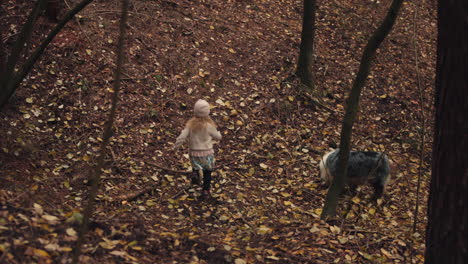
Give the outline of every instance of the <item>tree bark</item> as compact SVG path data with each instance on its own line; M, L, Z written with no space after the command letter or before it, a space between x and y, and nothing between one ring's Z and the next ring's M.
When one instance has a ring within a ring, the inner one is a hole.
M439 0L438 13L438 34L435 105L436 110L435 121L434 141L432 157L432 173L428 206L428 223L426 233L426 244L425 263L468 263L468 158L468 74L468 3L464 0Z
M6 62L7 58L6 53L6 48L3 41L2 42L3 38L2 32L0 32L0 81L6 69ZM3 15L0 10L0 17Z
M332 184L329 189L326 198L321 217L323 219L336 214L336 209L338 202L338 197L344 187L344 180L346 176L349 156L349 153L351 149L351 141L352 129L359 106L360 94L367 78L372 61L379 46L391 30L394 24L403 0L393 0L389 10L386 15L382 23L371 37L364 50L359 69L347 102L346 110L343 122L340 141L337 173L334 177Z
M315 30L316 0L304 0L303 4L304 8L303 13L303 24L302 28L300 50L297 67L296 74L300 79L302 84L310 89L314 89L313 70L314 38Z

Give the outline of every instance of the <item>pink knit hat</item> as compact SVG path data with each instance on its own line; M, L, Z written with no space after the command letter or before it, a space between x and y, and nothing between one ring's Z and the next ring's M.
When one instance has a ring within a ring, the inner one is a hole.
M200 99L195 103L194 108L194 115L198 117L206 117L209 115L210 111L210 106L208 102L202 99Z

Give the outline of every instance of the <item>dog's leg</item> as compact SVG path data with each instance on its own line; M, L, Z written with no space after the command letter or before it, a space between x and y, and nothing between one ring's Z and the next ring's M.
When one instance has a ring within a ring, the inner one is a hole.
M357 189L358 185L354 184L349 184L349 192L351 196L352 197L356 196L357 192Z
M374 194L372 198L372 200L374 200L375 201L383 196L385 186L384 188L384 186L381 182L377 181L373 183L372 184L372 185L374 189Z

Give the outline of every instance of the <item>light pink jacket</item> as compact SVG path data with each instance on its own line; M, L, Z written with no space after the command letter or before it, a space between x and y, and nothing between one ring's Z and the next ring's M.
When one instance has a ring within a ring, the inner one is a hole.
M183 129L181 133L177 138L174 148L180 147L183 143L188 142L189 147L190 151L211 151L213 148L213 140L219 141L222 137L220 132L216 128L216 127L210 124L207 124L205 129L200 130L195 132L192 131L188 128Z

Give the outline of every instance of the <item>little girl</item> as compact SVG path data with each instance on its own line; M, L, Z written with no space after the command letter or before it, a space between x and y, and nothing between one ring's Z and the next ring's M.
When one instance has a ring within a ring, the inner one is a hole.
M194 116L186 123L185 127L177 138L174 148L180 147L183 143L187 142L189 146L189 155L193 170L191 180L192 184L200 184L199 181L198 171L203 170L203 187L202 198L210 197L211 174L214 168L215 158L214 160L213 140L219 141L222 137L215 124L209 116L210 110L210 106L207 101L200 99L194 104Z

